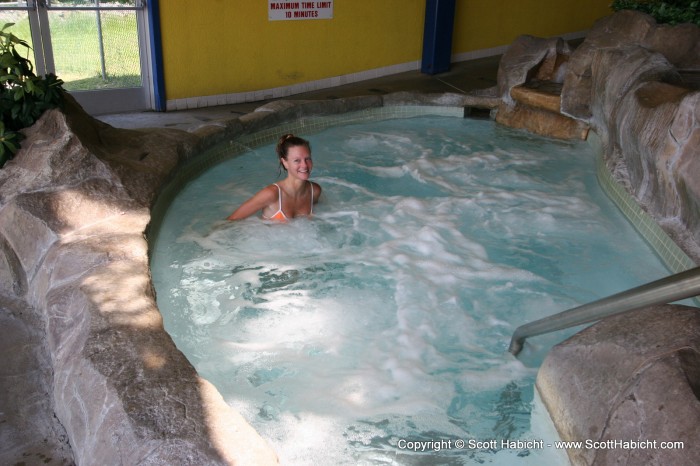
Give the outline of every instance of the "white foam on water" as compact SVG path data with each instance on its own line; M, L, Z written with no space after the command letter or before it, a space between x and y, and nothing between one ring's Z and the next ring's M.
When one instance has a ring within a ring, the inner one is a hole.
M279 225L252 218L233 223L221 221L235 206L269 182L267 174L275 172L276 162L258 160L273 147L223 163L186 187L168 212L154 252L153 274L167 330L194 364L277 450L284 464L475 464L544 464L562 453L544 450L449 450L415 453L399 448L399 440L534 438L538 430L530 426L535 368L526 366L505 351L516 326L661 276L665 269L596 188L592 158L585 145L544 140L495 128L490 123L434 118L336 128L312 137L316 179L325 188L314 217ZM259 178L233 180L236 167L245 167L248 178L253 164L262 166ZM543 352L552 341L538 343Z

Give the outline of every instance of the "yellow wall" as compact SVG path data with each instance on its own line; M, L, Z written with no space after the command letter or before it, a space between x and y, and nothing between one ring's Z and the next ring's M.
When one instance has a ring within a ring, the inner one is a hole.
M491 48L510 44L519 35L528 34L540 37L550 37L588 30L597 19L612 13L609 7L612 0L456 0L456 6L453 45L453 54Z
M213 95L246 92L284 86L421 60L425 0L340 0L334 2L333 20L268 21L267 0L160 0L163 58L167 100ZM607 0L457 0L453 47L454 54L507 45L517 36L526 33L544 37L589 29L595 19L610 13Z

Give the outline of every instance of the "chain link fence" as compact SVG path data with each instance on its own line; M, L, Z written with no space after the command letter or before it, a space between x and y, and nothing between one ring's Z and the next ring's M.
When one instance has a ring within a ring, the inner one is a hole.
M135 10L112 10L108 8L133 7L137 3L133 0L119 2L96 2L101 10L80 10L81 7L96 7L95 1L75 1L49 2L47 13L50 30L53 57L56 70L55 74L65 82L64 87L68 91L136 87L141 86L141 70L140 63L137 14ZM9 29L12 33L26 41L36 50L32 43L30 30L29 11L2 9L7 6L17 6L18 2L0 2L0 23L16 23Z

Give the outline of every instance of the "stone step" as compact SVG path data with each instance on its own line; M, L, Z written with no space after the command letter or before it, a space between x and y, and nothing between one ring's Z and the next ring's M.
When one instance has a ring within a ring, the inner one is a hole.
M517 102L530 107L542 109L557 113L560 113L562 84L550 81L529 81L522 85L513 87L510 92L512 98Z

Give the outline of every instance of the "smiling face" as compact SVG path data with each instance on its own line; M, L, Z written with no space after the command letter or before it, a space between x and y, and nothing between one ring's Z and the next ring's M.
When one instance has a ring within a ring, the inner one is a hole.
M293 146L288 149L286 159L282 158L280 159L289 176L303 180L308 180L312 170L313 164L310 151L308 147L301 145L297 146Z

